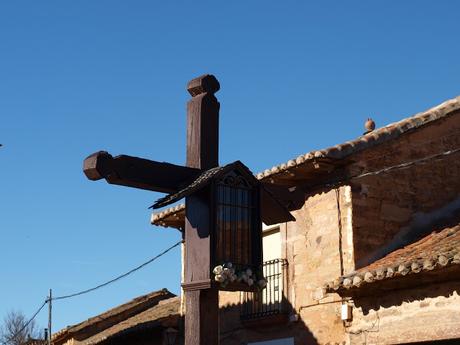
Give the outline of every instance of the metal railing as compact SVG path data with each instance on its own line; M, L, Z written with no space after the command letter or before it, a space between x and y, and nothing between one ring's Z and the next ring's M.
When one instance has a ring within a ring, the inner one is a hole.
M281 314L286 312L285 294L286 288L286 279L287 260L283 259L276 259L264 262L262 267L264 276L267 282L265 289L257 292L241 292L241 311L240 316L242 320L256 319L272 315Z

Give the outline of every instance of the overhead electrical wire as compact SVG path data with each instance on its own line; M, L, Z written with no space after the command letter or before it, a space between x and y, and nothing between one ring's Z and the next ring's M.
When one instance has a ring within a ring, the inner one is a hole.
M21 329L12 336L7 339L10 341L17 337L20 333L24 331L37 316L47 303L51 301L67 299L70 298L85 294L106 286L119 280L137 271L151 263L167 253L179 245L184 241L182 240L169 247L154 257L134 268L125 273L118 276L104 283L98 285L92 288L87 289L79 292L61 296L49 298L49 297L44 301L40 307L27 322Z
M410 149L422 148L431 147L434 143L438 143L440 139L430 139L428 140L418 141L418 139L416 143L411 143L410 145ZM389 157L393 158L395 157L395 153L396 152L392 151L391 152L383 154L378 155L373 158L369 157L366 158L366 163L373 162L377 160L381 162L384 162L383 158ZM453 137L456 138L460 136L460 130L457 130L450 134L443 135L443 140L448 139Z
M345 176L341 178L328 182L323 183L319 185L315 185L315 187L321 186L330 187L337 187L341 185L345 182L360 179L365 177L379 175L383 173L388 173L394 170L404 169L418 164L423 164L428 161L435 160L441 160L450 155L455 154L460 152L460 148L450 150L446 151L414 160L392 166L383 168L375 171L370 171L355 175L349 176Z
M184 240L181 240L154 257L145 262L138 266L108 281L91 288L78 292L67 295L53 297L52 300L61 300L70 298L82 295L91 292L115 282L137 271L156 260L170 251L174 248L181 244Z
M154 257L134 268L108 281L91 288L67 295L52 297L50 301L69 299L70 298L86 294L111 284L123 278L128 276L146 266L156 260L184 242L183 239L163 251ZM457 148L415 160L384 168L376 171L367 172L349 177L344 180L350 180L359 179L364 177L377 175L390 172L394 170L407 168L414 165L426 162L430 160L442 159L447 156L460 152L460 148ZM48 297L28 321L16 334L9 338L9 341L13 339L25 329L36 317L46 304L50 302ZM340 183L326 184L328 186L335 186Z
M460 148L446 151L436 154L419 159L411 161L388 167L375 171L363 173L359 175L350 177L349 179L356 179L374 175L376 175L394 170L406 168L416 164L423 163L430 160L439 159L452 154L460 152Z
M446 156L456 153L460 152L460 148L446 151L419 159L388 167L375 171L363 173L361 174L349 177L348 180L357 179L369 176L376 175L389 172L393 170L406 168L416 164L423 163L430 160L436 159L440 159ZM91 292L115 282L135 272L149 264L167 253L174 248L184 242L181 240L176 243L159 254L149 260L125 273L97 286L78 292L67 295L60 296L51 298L54 300L61 300L70 298L85 294Z
M12 336L8 338L8 341L10 341L14 339L26 329L36 317L48 302L50 300L46 299L38 309L28 321L23 325L19 331L18 331Z

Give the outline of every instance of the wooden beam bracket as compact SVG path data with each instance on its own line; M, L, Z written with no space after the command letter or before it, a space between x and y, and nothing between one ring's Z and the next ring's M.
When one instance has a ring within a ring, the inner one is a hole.
M141 158L124 155L114 157L105 151L99 151L92 154L85 159L83 165L83 170L88 179L95 181L104 178L108 183L125 186L166 193L176 192L182 186L195 178L201 173L201 169L181 166L163 162L153 161Z

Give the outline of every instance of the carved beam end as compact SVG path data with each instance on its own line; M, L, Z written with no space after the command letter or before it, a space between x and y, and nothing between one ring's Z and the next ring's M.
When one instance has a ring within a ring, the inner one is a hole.
M214 75L206 74L191 80L187 85L187 89L193 98L194 97L200 94L207 93L213 94L220 89L220 85L218 81Z
M84 160L83 165L83 171L86 176L89 180L95 181L100 179L105 178L109 171L109 165L113 158L108 152L104 151L99 151L90 155Z

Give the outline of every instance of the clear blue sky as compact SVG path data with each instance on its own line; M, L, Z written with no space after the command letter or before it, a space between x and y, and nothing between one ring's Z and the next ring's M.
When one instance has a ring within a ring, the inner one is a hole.
M369 115L381 126L416 113L460 94L460 53L458 16L460 5L459 1L387 1L383 2L329 1L239 1L101 1L1 1L0 8L0 141L4 146L0 150L0 318L13 307L30 316L45 298L50 287L56 295L67 294L96 285L134 267L180 239L178 231L153 227L149 224L150 212L147 208L160 194L87 181L82 172L82 161L89 153L104 149L115 155L122 153L181 164L185 161L185 103L189 97L185 88L187 81L203 73L214 73L221 82L221 90L217 95L221 103L221 163L241 159L255 173L311 150L330 146L359 136ZM87 318L142 294L165 287L178 294L180 273L180 251L176 249L152 265L122 281L88 295L54 303L54 331ZM47 318L44 310L37 319L40 326L45 327Z

